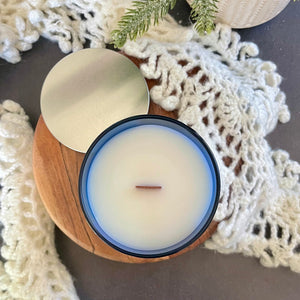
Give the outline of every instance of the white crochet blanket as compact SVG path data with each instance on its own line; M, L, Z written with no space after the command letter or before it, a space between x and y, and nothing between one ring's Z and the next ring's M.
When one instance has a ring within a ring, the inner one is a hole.
M192 127L206 140L216 155L221 170L222 186L220 203L215 217L220 223L217 231L204 246L225 253L237 252L259 258L263 265L273 267L281 265L290 267L293 271L300 272L300 167L298 163L290 160L287 151L272 151L265 138L275 127L278 121L285 122L289 121L289 112L285 103L285 96L279 89L281 78L276 72L276 66L272 63L263 61L256 57L259 49L252 43L240 42L239 35L220 24L210 36L198 37L191 28L177 26L169 16L158 27L151 28L146 38L127 43L123 49L127 54L143 59L141 70L146 78L160 80L159 84L152 88L151 95L153 100L167 110L175 110L180 120ZM31 170L31 153L32 133L22 109L11 102L5 102L1 108L0 134L1 140L0 156L1 204L0 219L4 226L2 233L4 245L0 251L6 261L0 268L0 286L4 298L38 299L43 296L47 299L60 299L62 294L67 299L77 299L70 277L57 258L53 240L53 226L36 193ZM124 10L132 1L34 0L0 1L0 56L13 63L20 60L19 51L28 50L40 35L56 41L64 52L80 50L84 42L89 40L91 47L101 47L110 40L109 33Z
M32 170L32 153L33 131L28 121L28 117L20 105L12 101L6 100L0 106L0 183L1 187L0 200L1 205L0 220L4 228L1 233L3 241L3 245L1 249L1 255L4 259L4 263L0 262L0 299L76 299L76 293L70 275L64 266L59 261L54 242L54 225L46 211L37 193Z

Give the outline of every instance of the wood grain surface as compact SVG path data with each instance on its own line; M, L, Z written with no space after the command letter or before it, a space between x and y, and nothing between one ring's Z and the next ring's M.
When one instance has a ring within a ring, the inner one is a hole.
M218 224L213 221L208 228L200 238L188 247L173 255L160 258L139 258L123 254L109 246L96 235L87 222L81 208L78 192L78 180L81 164L85 155L72 150L66 147L56 140L50 132L41 116L38 122L35 132L33 148L33 167L34 175L38 190L42 200L49 214L57 226L70 238L76 243L87 250L102 257L113 260L130 263L138 263L153 262L170 259L194 248L209 238L216 229ZM177 119L177 111L167 112L151 101L149 109L149 114L154 114L166 116ZM153 79L146 82L150 88L156 83ZM133 58L130 58L137 66L142 62Z

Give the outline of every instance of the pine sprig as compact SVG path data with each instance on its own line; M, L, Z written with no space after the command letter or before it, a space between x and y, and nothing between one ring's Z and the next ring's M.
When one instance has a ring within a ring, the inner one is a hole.
M168 13L169 9L174 8L177 0L137 0L133 2L133 8L127 10L124 15L118 23L118 28L111 33L111 36L115 47L119 48L123 46L128 38L133 40L147 32L152 22L155 25ZM195 21L195 29L200 35L211 32L214 28L214 23L215 15L217 12L217 6L218 0L194 0L191 5L192 10L191 13L191 19Z
M214 22L215 16L218 10L217 8L217 4L218 0L194 0L191 5L192 10L191 15L192 20L196 22L195 23L194 27L199 34L202 35L205 33L210 33L214 28Z
M157 25L160 19L161 19L168 13L169 9L171 9L176 5L176 0L144 0L140 1L133 1L133 8L127 10L125 14L118 23L118 29L114 30L111 34L114 45L119 48L123 46L128 38L131 40L135 40L138 37L144 34L150 27L152 20L154 25Z

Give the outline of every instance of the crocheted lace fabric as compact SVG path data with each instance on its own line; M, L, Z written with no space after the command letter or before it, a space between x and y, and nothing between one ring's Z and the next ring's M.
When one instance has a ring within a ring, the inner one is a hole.
M83 45L86 41L90 41L90 47L105 47L105 43L110 43L110 33L116 26L117 22L124 12L126 8L130 7L132 0L56 0L2 0L0 3L0 57L10 62L15 63L21 59L18 51L26 51L31 49L33 43L37 41L41 35L49 39L57 42L62 51L66 53L82 49ZM174 28L175 24L170 17L166 17L167 21L161 23L160 29L156 28L150 30L157 38L161 37L180 42L181 38L185 38L185 34L176 36L174 32L182 31L178 28Z
M76 295L71 278L65 267L59 261L54 242L54 225L47 213L37 193L32 170L32 152L33 132L23 109L15 102L7 100L0 105L0 180L1 188L0 199L1 205L0 220L4 228L1 233L3 241L1 255L4 262L0 262L0 299L76 299Z
M149 79L159 79L160 83L151 89L151 99L169 111L176 111L179 120L192 127L207 141L217 158L221 173L222 186L220 202L214 219L220 222L216 233L205 243L206 247L225 253L239 252L260 258L261 263L266 266L288 265L292 270L300 272L300 188L299 181L300 167L298 163L290 160L287 151L272 151L265 138L274 128L278 121L285 122L289 120L289 112L285 103L285 96L279 89L281 78L275 71L277 67L272 63L263 61L255 57L259 51L253 43L241 43L238 35L225 26L218 25L214 33L208 36L200 38L195 35L191 40L181 44L165 43L144 39L135 43L128 42L124 49L127 54L140 58L145 62L141 67L144 76Z
M193 128L208 142L218 161L221 173L222 185L220 203L214 219L220 222L216 233L205 243L206 247L225 253L237 252L259 258L263 265L273 267L281 265L290 267L293 271L300 272L300 165L290 159L287 152L280 150L272 151L265 138L275 127L278 121L285 122L289 121L289 112L285 102L285 96L279 89L281 78L276 72L276 66L270 62L265 62L257 58L258 50L254 43L240 42L239 35L220 24L212 34L202 37L197 36L191 27L180 27L168 15L159 27L151 28L146 37L135 42L127 42L123 50L128 54L142 60L141 71L147 79L157 79L159 83L150 90L152 100L167 110L175 112L180 120ZM25 295L46 295L50 299L64 297L74 299L75 294L70 277L58 260L53 241L53 227L36 193L30 165L32 134L23 111L9 101L1 107L2 120L0 124L1 146L1 220L4 225L2 255L6 261L1 267L0 276L1 292L16 298ZM28 50L40 35L56 41L64 52L79 50L87 40L91 47L101 47L110 41L109 34L121 14L131 1L36 0L0 2L0 56L13 63L20 60L19 51Z

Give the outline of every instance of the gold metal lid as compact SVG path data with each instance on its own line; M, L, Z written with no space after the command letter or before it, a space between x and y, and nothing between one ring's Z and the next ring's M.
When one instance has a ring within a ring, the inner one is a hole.
M118 121L127 117L147 113L149 106L149 92L146 82L137 66L126 57L114 51L105 49L85 49L69 55L56 64L48 74L43 85L41 95L41 112L47 127L59 142L72 149L81 152L86 152L89 147L96 137L109 126Z

